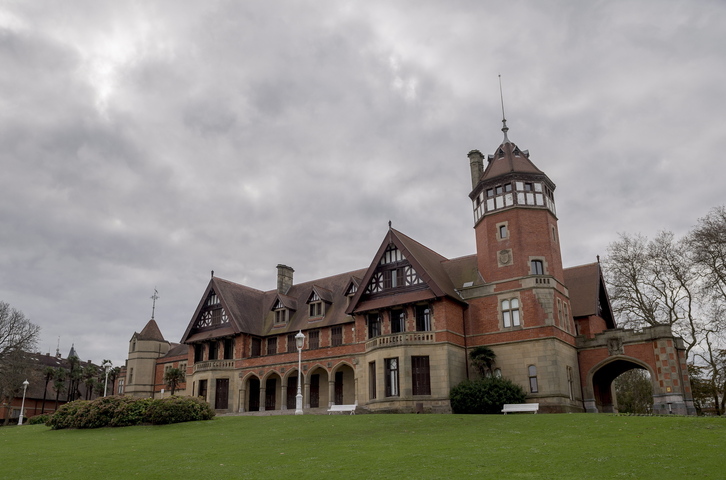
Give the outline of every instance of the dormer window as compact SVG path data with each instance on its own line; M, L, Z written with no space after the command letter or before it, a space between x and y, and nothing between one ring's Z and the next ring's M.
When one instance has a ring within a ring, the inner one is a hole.
M318 317L324 317L324 304L323 302L316 292L313 292L308 301L309 307L309 317L313 318Z
M273 308L275 315L275 324L284 324L288 322L289 318L289 311L282 303L278 298Z

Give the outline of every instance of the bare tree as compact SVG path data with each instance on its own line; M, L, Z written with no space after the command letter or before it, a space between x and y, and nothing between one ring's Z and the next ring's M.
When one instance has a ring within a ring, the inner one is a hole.
M27 352L33 351L36 347L37 342L40 330L39 326L34 324L20 311L10 307L8 303L0 301L0 363L2 363L5 357L12 352L17 350Z
M636 327L664 325L670 325L676 334L683 337L687 347L686 355L699 342L702 326L698 320L697 277L689 251L689 244L684 240L676 240L671 232L662 232L651 242L645 236L621 234L619 240L610 244L608 248L608 255L604 263L606 278L614 311L624 326Z
M698 224L688 237L688 241L693 254L693 259L703 278L704 291L720 303L726 303L726 206L721 206L711 210L707 216L699 219Z
M22 382L33 374L32 364L28 360L26 353L35 350L40 328L28 320L22 312L13 308L6 302L0 302L0 402L5 404L8 410L12 398L16 397L23 388ZM9 411L5 412L5 423L9 420Z

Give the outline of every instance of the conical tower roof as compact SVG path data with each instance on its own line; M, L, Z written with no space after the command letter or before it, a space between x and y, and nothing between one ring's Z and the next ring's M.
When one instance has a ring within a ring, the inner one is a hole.
M146 340L159 341L164 342L165 340L155 320L151 319L137 336L138 340Z
M482 175L481 181L489 180L504 175L511 173L524 173L545 175L529 158L529 153L527 150L521 151L519 147L508 139L505 131L505 140L497 149L493 155L489 155L487 166Z

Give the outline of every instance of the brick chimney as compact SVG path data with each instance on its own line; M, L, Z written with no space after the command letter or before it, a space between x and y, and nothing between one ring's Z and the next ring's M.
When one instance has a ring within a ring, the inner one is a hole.
M286 294L293 285L293 276L294 270L290 267L282 264L278 264L277 267L278 274L277 275L277 291L282 294Z

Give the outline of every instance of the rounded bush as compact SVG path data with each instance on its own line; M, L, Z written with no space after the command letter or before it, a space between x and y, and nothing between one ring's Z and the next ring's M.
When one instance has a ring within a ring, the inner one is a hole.
M462 414L500 414L505 403L523 403L526 398L526 393L522 387L505 378L488 377L483 379L471 381L467 380L452 388L450 394L450 400L452 412Z

